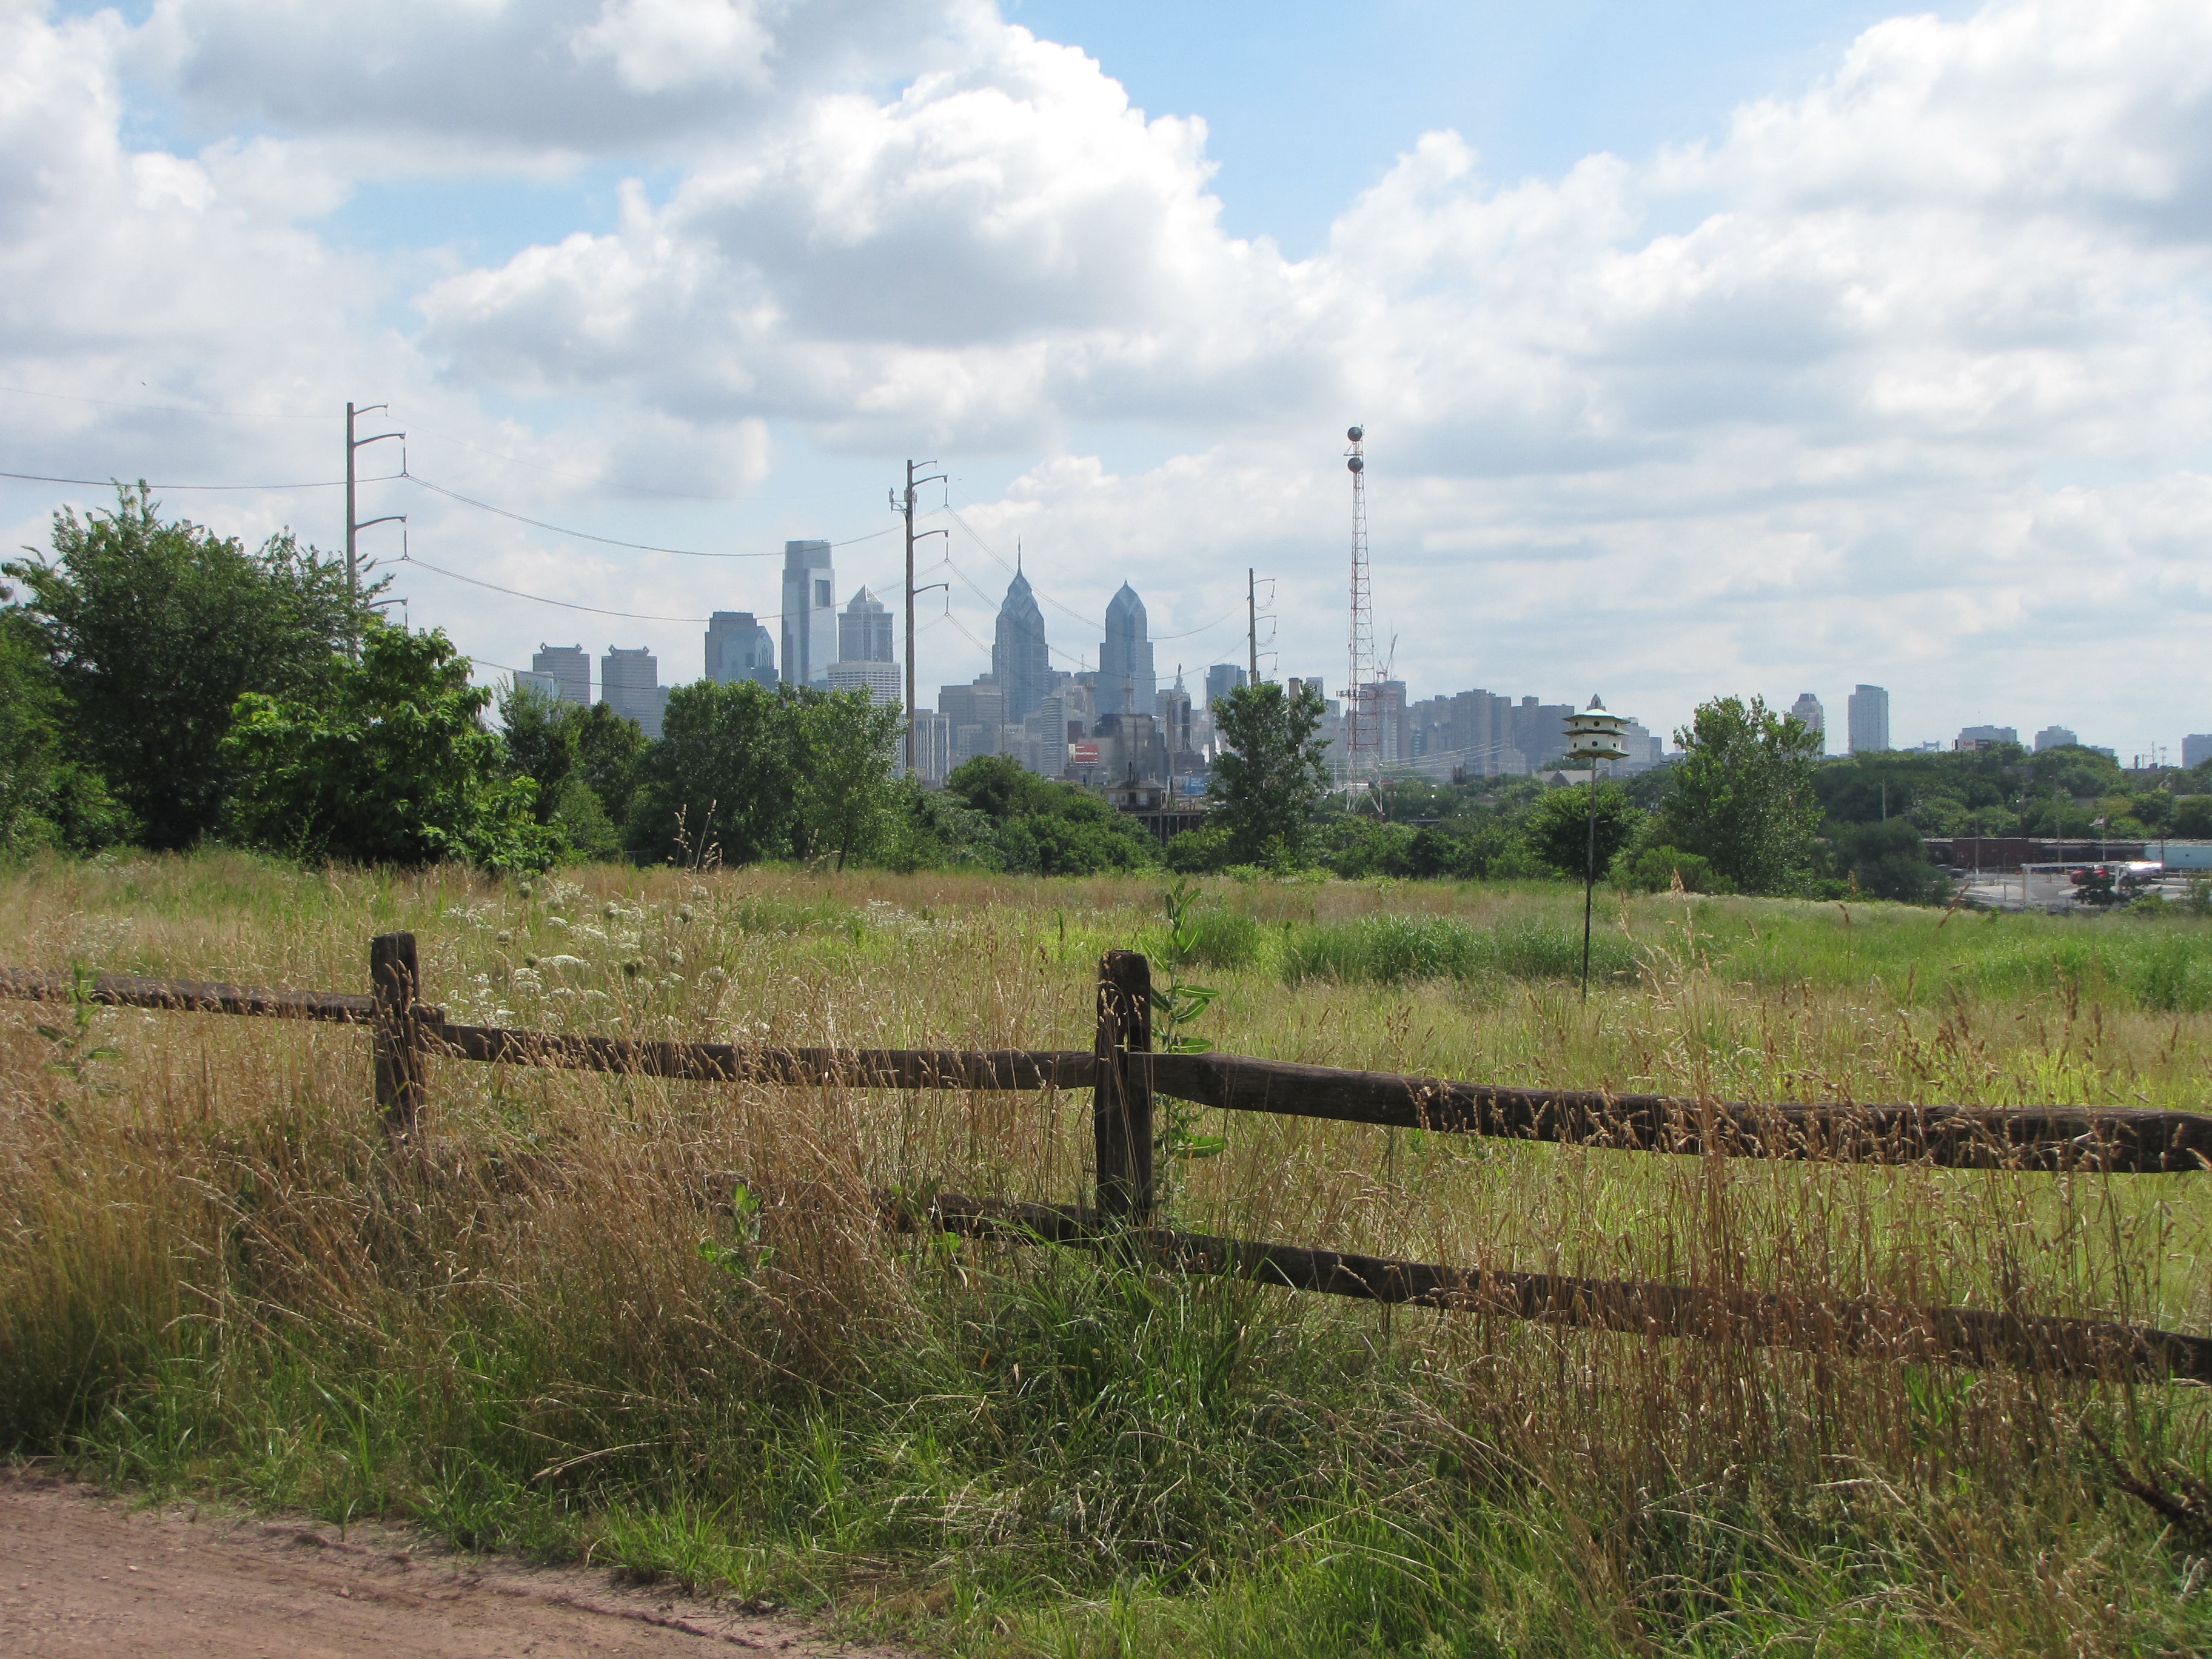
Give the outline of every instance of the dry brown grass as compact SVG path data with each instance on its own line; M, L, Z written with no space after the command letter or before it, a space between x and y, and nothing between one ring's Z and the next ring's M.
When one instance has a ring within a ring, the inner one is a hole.
M438 1063L420 1165L381 1158L359 1034L264 1021L101 1011L81 1038L51 1011L0 1004L0 1418L21 1447L65 1449L156 1480L219 1479L330 1510L403 1507L458 1534L581 1548L749 1588L827 1588L933 1620L948 1644L1091 1651L1667 1650L2149 1651L2204 1634L2199 1567L2078 1433L2093 1422L2140 1474L2208 1464L2197 1390L1933 1369L1723 1343L1650 1340L1146 1279L1066 1257L886 1237L866 1189L893 1184L1066 1201L1084 1188L1088 1097L712 1087ZM1096 957L1157 929L1155 884L870 874L586 871L532 894L462 875L327 875L216 857L40 867L0 878L0 960L344 989L362 984L372 932L412 927L434 1000L462 1017L532 1026L804 1043L1087 1048ZM2136 1320L2200 1332L2212 1318L2205 1177L2103 1178L1635 1157L1249 1118L1220 1124L1229 1152L1178 1172L1178 1216L1190 1226L1496 1267ZM1509 1081L1633 1086L1743 1098L2193 1100L2202 1095L2212 1018L2148 1011L2067 986L2005 1001L1810 969L1796 984L1745 983L1709 933L1832 927L1825 913L1752 903L1699 913L1653 900L1620 911L1647 969L1582 1005L1559 983L1285 984L1269 959L1200 975L1224 991L1206 1029L1219 1048L1285 1059ZM1565 912L1553 894L1337 884L1222 889L1267 927L1415 911L1487 925ZM708 1201L720 1170L777 1196L752 1228Z

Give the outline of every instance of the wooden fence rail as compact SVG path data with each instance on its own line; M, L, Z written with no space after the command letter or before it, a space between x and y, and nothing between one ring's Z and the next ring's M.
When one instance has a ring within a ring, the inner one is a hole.
M1875 1304L1490 1271L1172 1231L1154 1225L1153 1115L1158 1094L1219 1109L1640 1152L2124 1174L2200 1172L2212 1168L2212 1113L2068 1106L2008 1109L1844 1103L1756 1104L1585 1091L1530 1089L1297 1065L1230 1054L1152 1053L1150 965L1139 953L1110 951L1100 963L1095 1046L1087 1051L783 1048L582 1036L459 1024L423 1001L414 936L392 933L372 940L368 995L108 975L83 977L0 968L0 997L325 1021L369 1028L375 1100L394 1142L415 1137L433 1057L715 1083L1012 1091L1089 1088L1093 1093L1095 1209L940 1196L925 1214L894 1204L885 1220L988 1237L1099 1248L1112 1240L1178 1271L1240 1274L1288 1288L1622 1331L2082 1373L2124 1368L2212 1382L2212 1340L2145 1328L1957 1308L1899 1309Z
M1105 1046L1128 1061L1109 1066L1109 1087L1132 1097L1126 1115L1148 1120L1153 1093L1225 1109L1634 1152L1972 1168L2075 1169L2115 1174L2198 1172L2212 1168L2212 1113L2071 1105L1995 1109L1938 1104L1713 1102L1647 1094L1517 1087L1302 1065L1225 1054L1150 1054L1148 978L1136 953L1111 952L1109 969L1144 980L1144 995L1102 977L1102 1019L1114 1022ZM405 1054L710 1082L1020 1091L1097 1087L1101 1051L814 1048L586 1036L455 1023L418 1000L411 935L383 935L376 969L390 982L377 995L346 994L108 974L79 981L65 975L0 968L0 996L61 1001L80 994L99 1004L327 1021L383 1028ZM1107 1169L1117 1182L1124 1147L1146 1165L1127 1128L1117 1128ZM379 1091L380 1105L412 1122L394 1082ZM396 1079L419 1083L420 1066L396 1063Z

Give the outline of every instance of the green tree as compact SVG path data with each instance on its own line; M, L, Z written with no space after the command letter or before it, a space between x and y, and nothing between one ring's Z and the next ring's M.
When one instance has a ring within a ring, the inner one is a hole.
M1315 823L1329 787L1325 744L1317 733L1326 708L1317 689L1304 685L1295 698L1280 684L1263 683L1233 689L1215 709L1216 726L1225 749L1216 763L1211 790L1213 811L1228 830L1232 862L1257 864L1272 861L1271 842L1279 846L1285 860L1303 864L1311 848Z
M2187 839L2212 838L2212 795L2197 794L2180 797L2175 802L2170 832L2174 837Z
M1591 784L1553 788L1541 799L1522 828L1534 849L1547 864L1569 877L1579 878L1584 874L1591 835ZM1616 783L1601 780L1595 786L1595 872L1601 876L1612 866L1613 859L1636 839L1650 817Z
M571 781L580 781L598 801L606 818L619 825L629 820L649 742L639 724L602 702L579 708L571 707L567 717L575 761ZM564 798L574 791L564 790Z
M129 836L129 817L113 803L98 774L65 757L60 691L37 629L20 611L6 605L12 591L0 586L0 858L49 846L88 852Z
M332 675L333 653L353 638L363 613L349 593L343 566L283 532L255 551L185 520L163 522L143 483L119 491L117 509L80 519L66 509L53 520L52 555L4 566L26 588L25 607L55 672L64 721L75 756L100 772L135 819L145 842L158 848L188 846L216 829L231 783L223 744L242 693L312 701Z
M904 718L901 708L873 705L866 691L854 689L805 699L796 708L799 763L796 806L801 857L835 856L836 868L872 855L890 833L893 765Z
M725 684L702 681L672 690L663 720L663 738L646 749L635 763L635 788L629 805L629 843L633 850L654 858L739 864L793 854L799 776L799 690L786 686L772 690L751 681Z
M623 850L616 814L628 809L638 763L647 741L637 723L617 714L603 704L586 707L551 699L528 685L513 688L501 701L501 733L505 746L508 776L532 778L538 787L533 810L538 822L557 830L572 856L588 860L611 860Z
M231 811L234 833L251 843L301 857L410 866L459 858L492 869L543 869L557 851L557 836L535 821L533 781L504 776L502 744L480 721L492 694L469 684L470 666L440 631L410 635L372 617L366 620L359 662L335 656L311 698L290 700L251 691L240 697L220 757L239 782Z
M1091 792L1032 775L1006 756L979 756L962 764L948 777L944 793L988 823L997 867L1021 873L1079 875L1152 867L1161 857L1158 844L1141 825Z
M1773 893L1790 890L1804 882L1824 812L1814 784L1820 739L1794 718L1771 709L1756 696L1747 704L1735 697L1717 698L1698 708L1692 724L1674 734L1684 753L1673 769L1651 837L1651 842L1706 857L1717 874L1744 891Z
M533 811L540 823L550 823L558 808L562 790L576 768L575 715L581 710L546 695L534 685L517 684L499 698L500 732L506 749L507 771L510 776L532 778L538 787Z

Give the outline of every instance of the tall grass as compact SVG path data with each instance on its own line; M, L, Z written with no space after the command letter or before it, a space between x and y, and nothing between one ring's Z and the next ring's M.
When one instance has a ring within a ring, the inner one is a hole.
M1391 986L1415 979L1477 980L1496 978L1532 981L1576 978L1583 968L1583 939L1578 931L1552 921L1524 920L1482 928L1449 917L1380 915L1294 929L1284 939L1282 965L1285 980L1293 985L1313 979ZM1637 969L1634 953L1626 940L1609 932L1591 938L1590 971L1593 978L1628 979Z
M109 1010L75 1024L0 1002L0 1428L18 1451L62 1454L121 1479L213 1486L327 1514L405 1513L465 1543L576 1553L915 1631L949 1652L1094 1655L2195 1651L2212 1639L2206 1566L2117 1480L2085 1426L2147 1480L2212 1472L2212 1425L2198 1390L2035 1378L1375 1308L1133 1270L1074 1255L884 1234L867 1189L893 1184L1066 1200L1084 1189L1088 1098L704 1085L439 1063L419 1158L391 1160L372 1123L359 1035L270 1022ZM1977 963L2071 943L2198 972L2209 932L2170 923L2063 930L1743 902L1616 905L1587 1010L1564 981L1579 906L1553 890L1263 887L1216 891L1208 1035L1223 1048L1363 1067L1778 1099L1816 1097L2195 1103L2212 1054L2212 1020L2110 976L2034 976L2017 995L1984 990ZM0 960L344 988L361 983L370 931L413 927L435 1000L463 1016L565 1029L799 1042L1085 1047L1097 954L1157 927L1157 891L1142 883L599 870L520 891L457 876L334 876L216 857L40 867L0 879ZM1950 1301L2206 1327L2212 1249L2198 1179L1859 1170L1625 1156L1213 1114L1228 1149L1177 1179L1178 1219L1192 1226L1482 1265L1916 1303ZM721 1201L734 1175L759 1207Z

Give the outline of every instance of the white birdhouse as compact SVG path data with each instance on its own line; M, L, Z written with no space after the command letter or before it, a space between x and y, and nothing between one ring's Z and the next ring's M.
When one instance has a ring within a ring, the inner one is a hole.
M1623 718L1605 711L1601 700L1594 696L1587 710L1570 715L1565 721L1569 757L1594 766L1596 762L1625 758L1628 752L1624 743L1626 722Z

